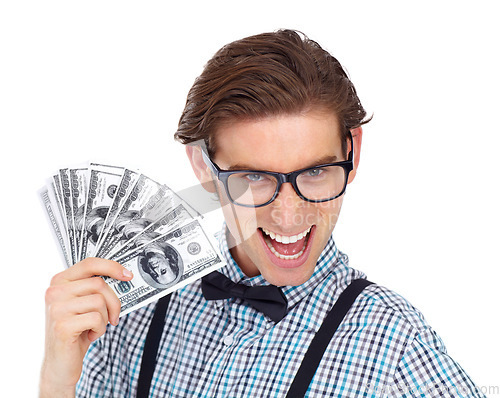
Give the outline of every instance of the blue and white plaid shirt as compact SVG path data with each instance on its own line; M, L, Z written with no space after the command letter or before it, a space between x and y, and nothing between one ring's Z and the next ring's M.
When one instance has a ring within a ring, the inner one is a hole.
M347 256L338 251L331 238L319 258L314 274L304 285L282 288L289 304L289 311L283 320L276 324L264 315L236 299L208 301L202 295L199 280L173 293L168 309L155 372L152 380L150 396L155 398L166 397L285 397L310 343L327 313L342 292L353 279L366 277L361 273L349 267ZM379 285L371 285L362 292L334 335L309 387L307 397L483 397L460 366L448 356L442 341L426 322L420 312L399 295ZM90 347L84 362L83 372L77 388L77 397L135 397L145 339L154 312L154 303L122 318L118 327L108 326L107 332ZM221 250L229 265L220 271L234 281L254 286L268 284L261 276L249 278L244 275L230 255L225 238L222 233Z

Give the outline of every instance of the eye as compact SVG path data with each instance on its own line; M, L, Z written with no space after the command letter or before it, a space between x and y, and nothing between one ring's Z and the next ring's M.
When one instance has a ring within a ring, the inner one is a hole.
M260 174L247 174L243 177L249 180L251 182L258 182L263 180L265 178Z
M323 170L319 168L315 169L311 169L307 171L307 176L314 177L319 176L322 172L323 174Z

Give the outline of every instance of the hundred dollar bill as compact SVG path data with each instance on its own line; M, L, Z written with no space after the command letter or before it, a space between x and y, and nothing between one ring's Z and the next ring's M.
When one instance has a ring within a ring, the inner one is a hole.
M62 197L62 191L60 182L60 178L59 174L55 174L48 183L49 191L53 193L57 204L57 207L61 216L65 214L64 209ZM62 220L64 225L66 236L67 234L67 230L66 219L64 216Z
M65 216L66 222L66 227L68 235L69 241L69 249L70 251L72 264L74 264L78 261L75 226L74 224L73 209L73 204L71 198L71 193L69 169L65 168L59 170L60 185L61 191L61 199L64 211L63 215Z
M123 228L123 237L127 239L124 243L117 245L113 251L109 254L108 258L114 260L118 258L123 257L128 253L132 252L138 247L149 243L159 236L177 228L184 224L194 219L195 215L187 205L181 203L161 218L150 224L146 225L139 220L128 224Z
M124 315L190 283L224 265L224 261L216 249L217 245L211 236L207 235L201 225L199 220L194 220L182 226L158 237L153 241L138 248L119 260L122 265L134 273L134 278L130 281L120 281L107 277L103 277L116 293L121 302L121 311L120 315Z
M68 247L67 236L64 224L60 216L57 201L53 192L51 192L51 186L49 183L39 191L39 194L43 205L47 215L55 237L61 249L60 253L62 254L66 267L72 266L70 254L68 252Z
M89 164L89 177L87 198L83 214L78 213L76 220L76 226L81 235L81 245L80 260L94 255L96 250L96 246L104 225L107 215L112 204L123 174L124 168L93 163Z
M129 169L124 169L123 174L116 192L111 206L108 212L98 241L93 256L98 256L98 252L114 221L124 202L127 198L134 187L141 174L138 173Z
M50 199L52 203L52 209L57 216L60 221L61 231L65 239L66 248L67 254L68 252L70 263L71 261L71 251L69 243L67 220L64 209L62 197L61 180L58 173L52 176L48 181L46 187L49 194Z
M77 220L83 217L86 203L88 178L88 168L79 168L75 169L69 169L70 188L72 205L71 206L75 233L75 237L76 257L78 262L81 258L81 251L82 247L81 234L81 230L78 229Z
M123 237L124 229L127 225L136 223L145 227L172 209L176 204L176 199L180 200L168 186L160 184L141 174L131 192L123 203L107 233L102 239L97 254L98 257L107 258L108 254L118 245L120 241L126 239Z

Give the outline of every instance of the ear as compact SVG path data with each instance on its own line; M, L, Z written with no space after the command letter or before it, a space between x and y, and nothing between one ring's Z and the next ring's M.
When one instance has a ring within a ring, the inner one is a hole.
M353 139L352 145L353 155L353 170L349 174L348 183L351 183L354 179L356 175L357 169L359 165L362 139L362 127L358 127L351 130L351 132Z
M211 172L208 167L205 163L202 156L201 149L199 146L186 145L186 152L189 159L194 172L196 176L205 190L211 193L217 192L214 183Z

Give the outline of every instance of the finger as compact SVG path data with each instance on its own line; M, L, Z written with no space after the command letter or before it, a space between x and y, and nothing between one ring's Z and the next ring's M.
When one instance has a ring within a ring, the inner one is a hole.
M100 313L102 319L105 324L107 324L109 320L107 307L105 299L101 294L94 294L81 297L74 297L73 299L66 301L57 303L50 308L50 315L53 320L72 319L79 315L96 312Z
M124 281L132 279L133 276L131 272L115 261L92 257L85 259L62 272L58 274L53 278L52 283L54 285L76 280L88 278L97 275L106 276Z
M93 342L103 335L106 331L106 323L102 317L101 313L91 312L92 313L87 313L79 315L78 317L82 325L88 324L89 325L93 325L87 329L88 333L87 335L89 342Z
M64 342L71 341L75 342L79 340L82 335L91 330L99 337L105 333L107 323L101 312L97 311L93 311L67 317L60 319L54 323L54 331L58 337L57 338L59 342Z
M59 285L49 287L46 292L45 300L48 308L57 303L64 303L71 300L76 297L85 297L98 294L102 296L105 304L110 322L115 326L118 322L119 315L121 308L121 303L117 296L110 286L100 277L93 277L74 281Z

